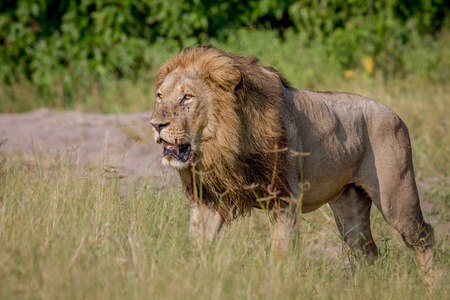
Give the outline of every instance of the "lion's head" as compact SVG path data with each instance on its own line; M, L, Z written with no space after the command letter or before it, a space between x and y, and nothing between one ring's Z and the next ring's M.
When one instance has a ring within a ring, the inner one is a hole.
M182 54L174 58L161 67L156 77L156 108L151 119L152 129L156 142L164 144L164 153L163 164L179 169L185 168L196 159L201 159L202 144L209 139L219 138L218 142L227 144L227 148L234 142L230 140L230 135L219 137L217 135L219 131L217 127L220 123L217 119L222 117L216 113L227 114L226 110L233 109L233 103L223 103L229 101L241 79L241 75L229 57L221 55L220 51L213 51L208 47L203 47L193 51L185 50ZM238 121L232 118L227 121L231 127Z
M194 164L197 170L203 171L203 200L210 203L220 203L228 207L237 207L243 209L254 206L255 191L243 191L242 186L258 186L261 198L265 195L269 186L273 189L279 184L283 186L282 173L275 178L273 174L274 166L278 163L278 170L283 170L282 166L287 164L285 152L275 156L274 147L280 149L288 145L282 118L282 110L285 104L283 89L288 83L276 70L258 65L256 58L229 54L208 45L185 50L180 54L173 57L161 67L156 76L156 107L151 119L152 129L156 142L164 144L163 164L171 166L179 170L188 194L194 193L192 187L192 177L190 165ZM280 186L277 190L283 190L283 196L289 195L287 189Z

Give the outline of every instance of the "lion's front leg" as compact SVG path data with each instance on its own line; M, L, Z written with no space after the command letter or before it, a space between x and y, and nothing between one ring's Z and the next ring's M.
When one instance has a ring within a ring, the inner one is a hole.
M276 210L274 214L275 218L275 226L272 239L272 253L281 258L282 257L289 253L292 247L292 242L295 235L297 231L297 210L296 205L291 204L289 207Z
M192 203L190 211L190 225L189 232L194 244L199 247L210 243L214 240L215 236L220 230L224 222L222 218L218 212L210 207L200 203Z

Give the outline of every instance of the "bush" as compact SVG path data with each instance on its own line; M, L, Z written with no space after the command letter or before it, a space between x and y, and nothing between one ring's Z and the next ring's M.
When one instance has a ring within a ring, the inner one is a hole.
M322 49L332 64L338 64L341 69L351 69L360 65L362 58L367 57L373 60L386 79L403 74L410 68L404 57L404 51L426 39L432 47L442 29L448 25L448 8L444 0L408 1L395 0L351 1L334 0L318 1L267 0L259 1L235 0L214 2L207 0L70 0L66 1L48 0L5 0L0 3L0 83L11 85L27 81L41 94L52 100L57 96L70 106L79 90L90 90L93 83L112 79L145 80L170 53L175 53L183 47L203 43L226 43L241 35L241 28L247 29L276 30L261 41L283 43L291 39L303 49Z

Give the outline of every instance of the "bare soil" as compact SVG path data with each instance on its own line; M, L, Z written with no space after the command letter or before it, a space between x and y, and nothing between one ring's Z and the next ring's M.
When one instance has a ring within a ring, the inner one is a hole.
M149 121L151 113L149 112L126 114L117 114L109 115L94 113L84 113L72 111L66 111L58 112L43 108L29 113L19 114L0 114L0 140L8 140L0 149L0 154L7 154L20 153L32 159L37 154L43 154L55 157L69 153L74 162L82 164L103 164L103 170L111 176L128 177L148 177L159 182L173 180L173 172L161 166L162 150L161 146L156 144L152 139Z

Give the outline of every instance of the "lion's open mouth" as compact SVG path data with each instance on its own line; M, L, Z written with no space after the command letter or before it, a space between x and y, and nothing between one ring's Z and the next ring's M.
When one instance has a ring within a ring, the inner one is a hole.
M166 155L170 155L183 162L187 162L190 157L191 151L191 145L189 144L179 144L181 145L176 144L172 144L162 140L163 146L164 144L164 149L163 154Z

